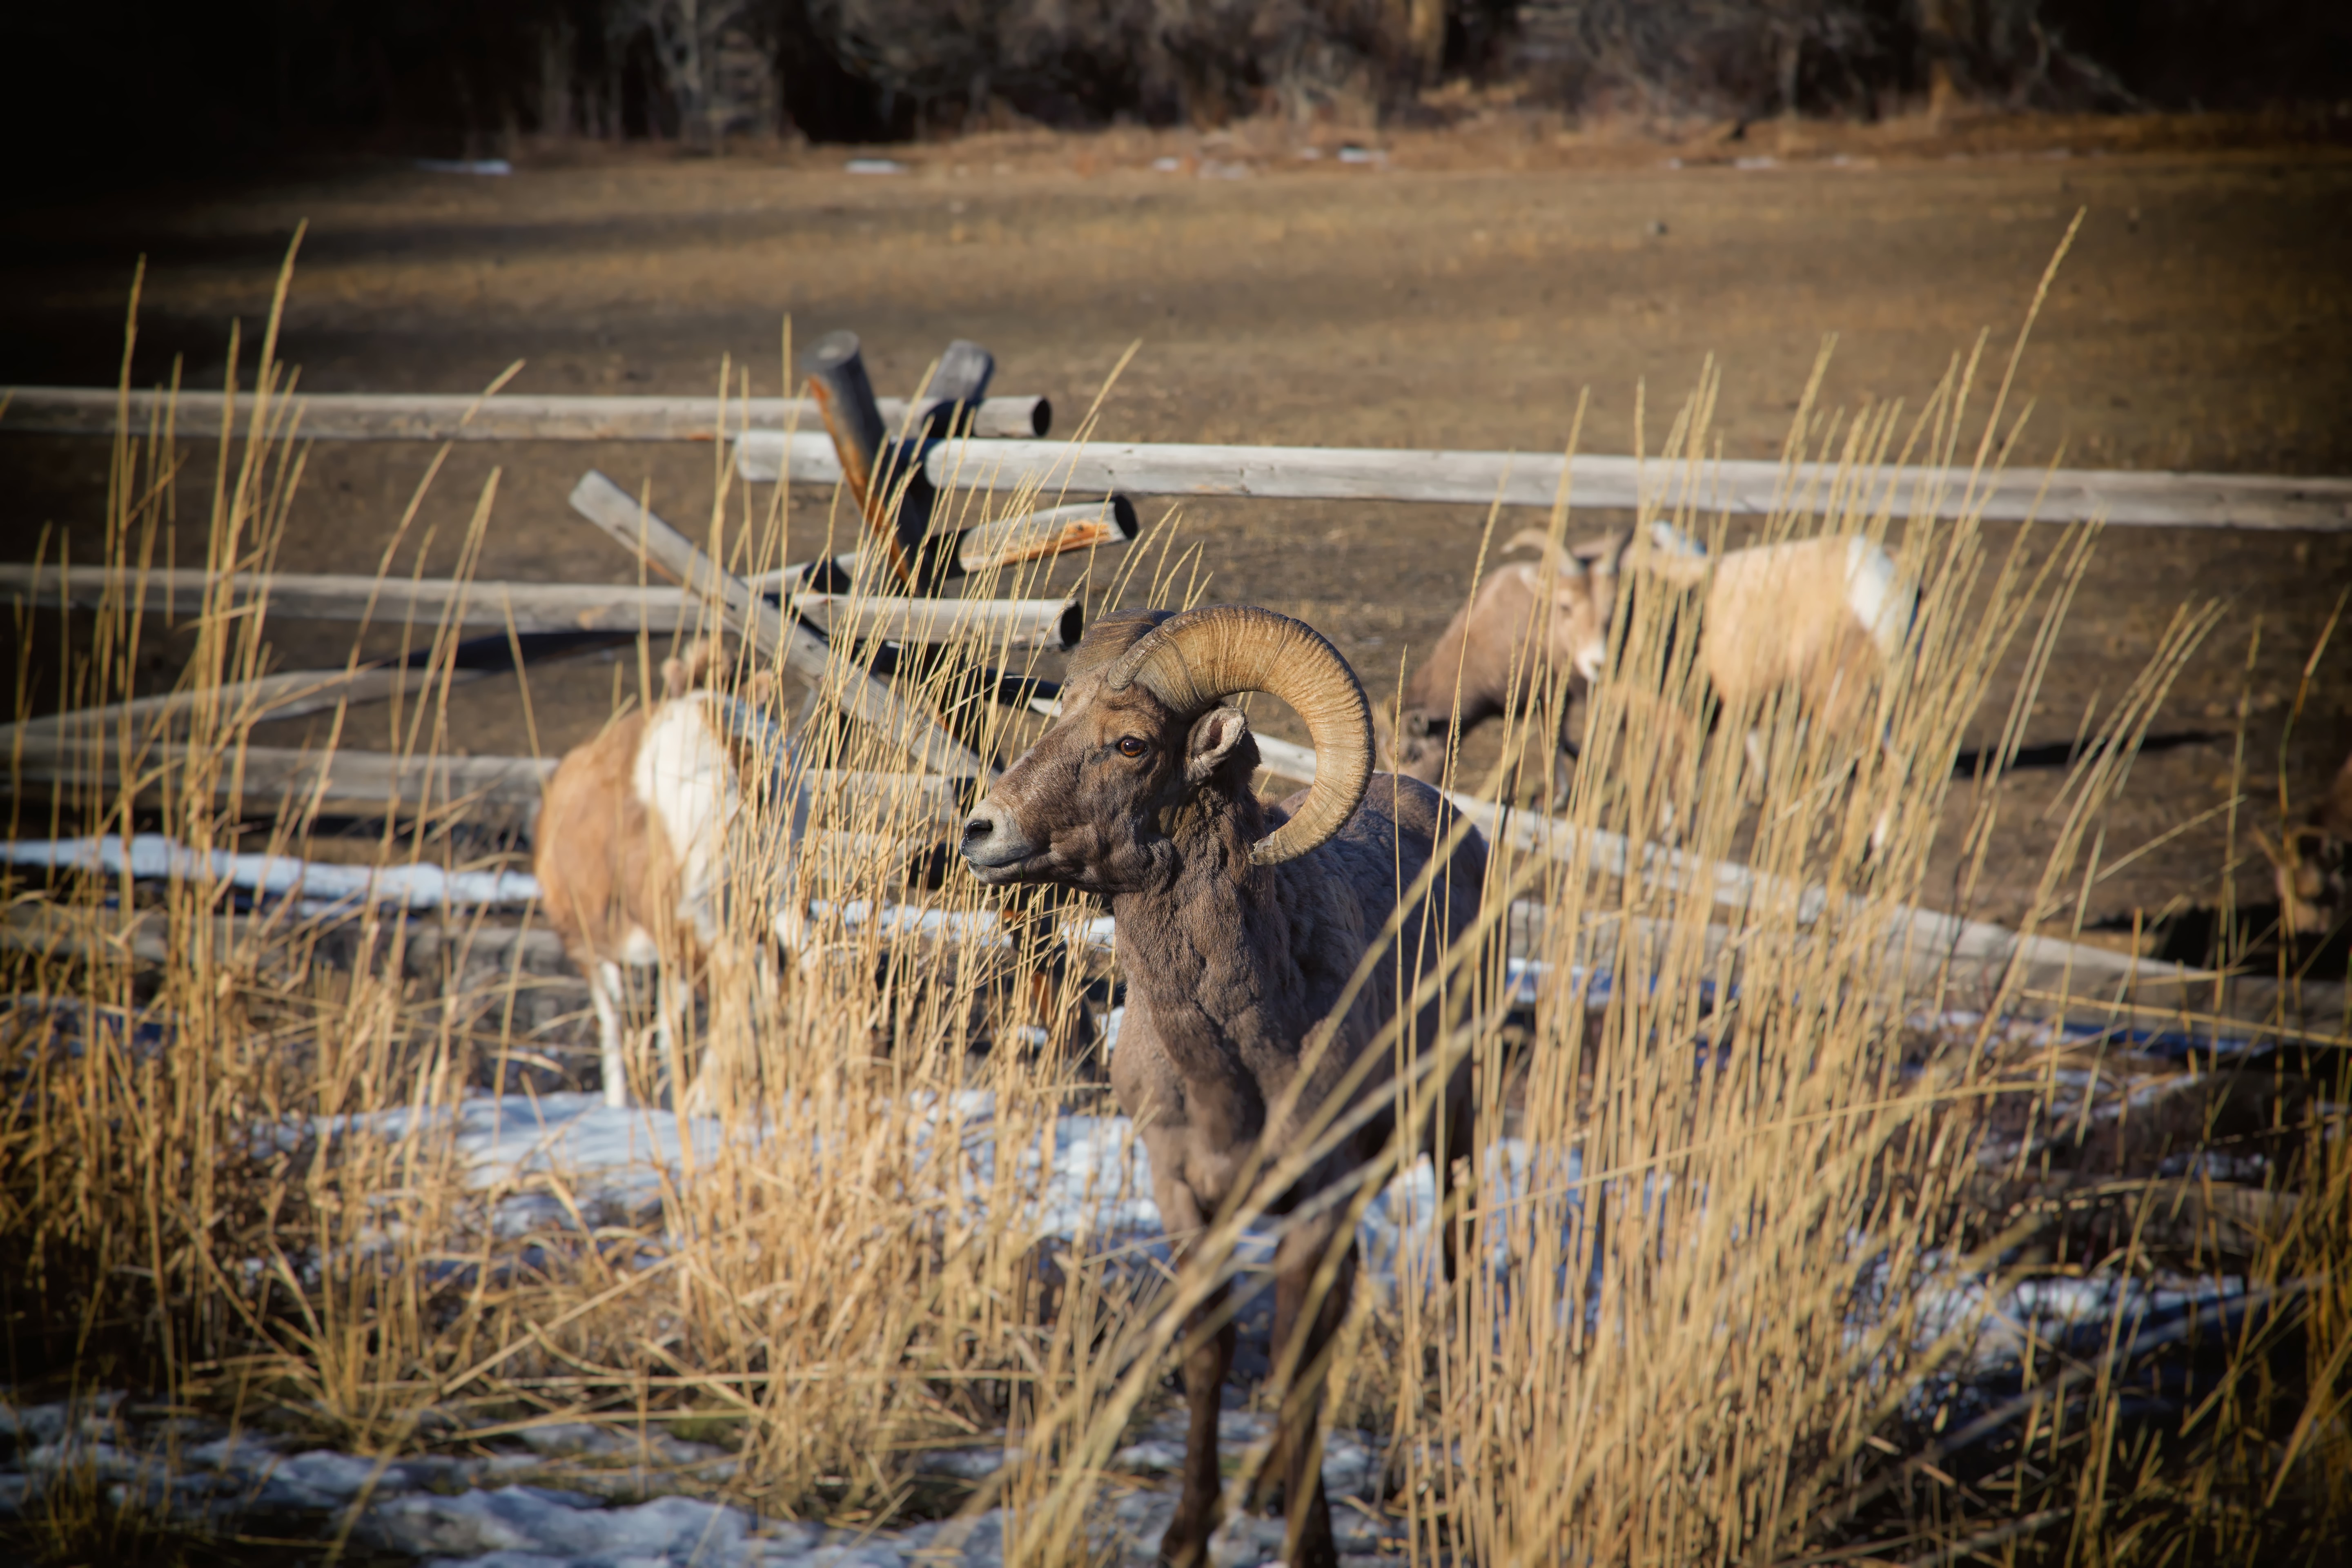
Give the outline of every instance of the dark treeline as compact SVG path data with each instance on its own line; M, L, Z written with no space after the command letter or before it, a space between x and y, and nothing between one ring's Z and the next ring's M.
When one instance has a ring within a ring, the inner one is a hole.
M1523 101L1570 110L1753 118L1785 112L1879 116L1935 99L2022 109L2231 109L2329 102L2352 92L2352 6L2340 0L219 0L206 6L142 0L25 1L0 13L0 58L9 65L5 110L23 182L225 171L320 153L489 156L529 136L709 142L720 137L784 134L851 143L948 133L978 124L1212 123L1249 112L1399 121L1432 114L1419 95L1445 79L1523 83Z

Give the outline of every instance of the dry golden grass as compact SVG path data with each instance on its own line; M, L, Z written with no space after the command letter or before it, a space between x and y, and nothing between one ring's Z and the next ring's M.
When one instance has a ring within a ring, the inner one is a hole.
M2095 540L2084 531L2032 575L1963 521L1909 527L1894 548L1923 590L1916 640L1873 711L1900 766L1855 737L1808 731L1787 703L1720 717L1722 736L1760 729L1772 770L1756 778L1738 743L1667 745L1700 718L1704 696L1654 595L1633 606L1626 680L1603 688L1563 829L1527 851L1496 841L1486 931L1425 982L1446 998L1444 1041L1386 1040L1411 1102L1462 1052L1477 1062L1486 1137L1515 1125L1516 1171L1492 1165L1453 1214L1496 1259L1447 1286L1426 1249L1402 1254L1393 1294L1364 1290L1335 1367L1333 1412L1385 1431L1417 1559L1523 1563L2143 1561L2315 1555L2351 1523L2352 1165L2339 1105L2283 1127L2267 1193L2200 1257L2272 1304L2231 1331L2179 1416L2131 1419L2145 1368L2126 1357L2053 1358L2026 1376L2007 1436L1969 1447L1943 1379L1976 1320L1939 1310L1955 1284L2035 1270L2053 1211L1985 1197L1990 1107L2030 1089L1993 1043L2014 994L1953 994L1932 957L1888 943L1888 919L1921 899L1928 838L1948 790L1972 791L1975 863L2001 852L2000 779L1955 786L1950 765L2006 648L2048 646ZM1019 1456L965 1506L1008 1505L1007 1560L1057 1564L1097 1557L1100 1486L1120 1438L1154 1404L1204 1270L1165 1280L1117 1237L1054 1235L1035 1215L1019 1152L1050 1154L1056 1117L1103 1106L1073 1061L1007 1046L1031 1012L1028 963L967 921L929 939L887 941L878 921L819 922L825 953L769 989L722 973L687 1042L722 1075L715 1132L684 1137L649 1208L618 1213L563 1172L482 1180L450 1131L469 1091L536 1047L513 1022L520 962L462 995L407 982L400 956L421 923L377 910L335 931L285 906L232 924L224 885L184 877L155 891L91 875L36 893L102 927L105 905L154 908L169 935L161 964L113 942L10 955L0 1226L17 1365L60 1384L141 1386L371 1454L485 1442L557 1418L726 1436L740 1457L725 1491L772 1512L877 1521L919 1503L916 1454L1004 1430ZM127 784L42 826L96 836L161 827L196 850L256 847L236 780L247 714L202 695L268 667L268 621L224 595L195 622L177 766L149 764L162 733L121 726L89 742ZM207 454L166 427L120 439L101 557L134 571L152 565L166 471L215 462L211 568L267 570L303 461L272 322L237 423ZM739 912L817 897L838 914L905 899L902 847L938 837L912 792L821 799L813 826L869 847L821 867L767 844L734 858ZM2212 616L2187 608L2071 781L2038 920L2068 930L2147 717ZM1916 419L1890 407L1832 425L1821 456L1997 464L2011 429L1969 404L1977 363L1957 363ZM65 696L77 706L119 698L152 627L111 603ZM779 564L781 500L764 512L721 478L708 548L744 572ZM1197 595L1174 531L1094 585L1097 608ZM1857 483L1791 508L1774 528L1889 537L1887 499ZM2122 1241L2065 1267L2147 1274L2166 1259L2143 1241L2169 1190L2146 1181L2123 1192ZM447 857L459 801L414 800L386 820L379 863ZM1503 997L1506 919L1518 903L1522 953L1550 967L1530 1023ZM901 767L867 735L815 726L802 766ZM1612 871L1587 849L1646 837L1671 799L1680 843ZM1660 461L1705 458L1712 389L1677 416ZM1913 1016L1964 1004L1990 1021L1921 1052ZM1738 849L1759 878L1746 901L1719 902L1706 865ZM503 1200L546 1194L565 1216L515 1235L493 1222ZM995 1158L973 1159L950 1109L979 1089ZM403 721L415 754L435 753L446 682ZM1307 1148L1265 1152L1261 1191L1286 1184L1341 1129ZM954 874L919 901L955 917L992 907ZM1010 754L1033 720L989 705L981 737ZM1200 1251L1215 1258L1256 1217L1247 1204L1219 1216ZM1548 766L1541 712L1504 750ZM269 843L299 844L314 811L279 813ZM1346 1200L1370 1205L1393 1165L1370 1169ZM645 1060L639 1088L658 1097L675 1065ZM475 510L469 557L496 505L495 476ZM1865 842L1882 809L1896 829L1881 854ZM961 647L955 657L1006 666L1008 650ZM449 626L415 628L446 662Z

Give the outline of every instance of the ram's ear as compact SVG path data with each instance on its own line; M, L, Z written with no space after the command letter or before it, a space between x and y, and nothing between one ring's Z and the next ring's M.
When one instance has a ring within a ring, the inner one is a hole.
M1188 784L1197 784L1208 779L1246 746L1250 766L1255 766L1256 752L1246 716L1237 708L1222 706L1211 709L1194 722L1187 740L1184 774Z

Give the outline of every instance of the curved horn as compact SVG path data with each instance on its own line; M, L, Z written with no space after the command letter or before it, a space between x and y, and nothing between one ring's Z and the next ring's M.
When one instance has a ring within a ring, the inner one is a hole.
M1504 547L1503 553L1531 548L1539 551L1556 572L1565 577L1579 578L1585 574L1585 563L1543 531L1529 529L1517 532Z
M1329 839L1354 812L1364 795L1372 768L1372 721L1363 688L1345 660L1322 636L1300 621L1255 606L1217 605L1184 612L1154 627L1124 653L1104 676L1107 689L1117 691L1137 682L1176 712L1195 717L1232 694L1260 689L1288 702L1306 722L1317 757L1316 777L1297 816L1252 847L1252 862L1266 866L1298 858Z

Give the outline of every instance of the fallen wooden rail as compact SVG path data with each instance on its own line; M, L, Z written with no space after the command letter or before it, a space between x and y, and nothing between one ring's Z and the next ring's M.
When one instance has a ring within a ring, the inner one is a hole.
M1083 550L1130 542L1139 533L1138 519L1130 500L1114 493L1106 500L1061 506L967 529L956 539L956 564L961 573L973 575L994 568Z
M464 802L507 807L535 804L556 760L502 756L434 757L347 750L322 752L307 748L250 746L222 750L209 786L217 797L237 793L249 802L317 799L330 812ZM854 770L813 770L803 776L808 786L818 793L845 791L880 814L916 813L923 821L961 822L976 794L971 779L942 775ZM25 739L13 752L0 752L0 774L15 784L119 788L124 774L113 747L44 735ZM133 745L133 769L143 792L160 791L165 773L184 768L193 754L184 744Z
M698 600L677 587L421 579L301 574L237 574L234 592L240 600L266 595L272 616L433 626L446 618L457 627L490 630L511 626L517 631L668 632L698 625L704 616ZM20 604L96 608L110 595L150 614L193 615L203 610L213 575L201 569L154 570L140 573L108 567L0 565L0 591Z
M463 582L446 578L354 577L284 572L237 577L234 592L238 599L267 598L274 618L436 626L444 622L467 630L542 632L674 632L700 626L707 614L700 601L682 588L621 584ZM901 642L947 642L975 634L1002 647L1069 647L1084 626L1076 599L884 599L826 594L795 594L792 603L823 625L850 602L862 605L856 635ZM196 568L135 573L107 566L0 566L0 593L18 604L94 609L109 599L154 614L193 615L203 609L213 575ZM342 670L319 670L312 677L319 683L346 679ZM772 573L749 583L762 588L782 574Z
M390 753L250 746L221 750L205 771L206 788L216 798L238 797L247 806L300 805L314 801L325 814L376 814L394 808L407 812L460 805L513 808L534 806L554 762L507 757L407 757ZM31 784L112 792L129 787L143 801L185 786L184 769L197 754L176 743L134 744L126 755L85 739L44 736L25 739L0 760L0 772L17 790Z
M299 437L312 439L366 441L711 441L731 437L746 427L781 432L791 426L822 432L819 413L812 398L758 397L728 401L722 430L718 399L705 396L562 396L394 394L297 394ZM169 413L182 438L217 435L225 401L220 392L132 392L126 397L115 389L31 386L6 391L0 434L111 436L125 410L131 433L142 434ZM1051 400L1042 396L998 396L979 404L967 434L984 438L1044 437L1051 429ZM889 429L920 423L936 398L911 408L909 399L884 398L877 403ZM249 400L239 400L239 414L250 409Z
M1759 514L1842 503L1857 483L1865 486L1864 509L1900 517L1980 515L1992 521L2104 521L2113 525L2352 531L2352 479L2115 470L2005 470L1971 479L1966 470L1889 466L1841 473L1832 465L1728 460L1693 465L1612 457L1430 450L947 440L930 448L924 472L937 488L1009 490L1028 487L1042 495L1103 492L1265 499L1372 500L1551 506L1567 473L1575 506L1631 509L1654 500L1669 510L1687 502L1700 511ZM738 471L750 479L835 483L841 470L825 437L753 431L736 442Z
M163 910L131 911L20 901L0 911L0 949L53 960L125 958L154 965L168 963L173 952L169 918ZM246 916L212 916L212 949L222 955L232 953L263 929L265 920Z
M377 667L355 669L291 671L206 688L54 713L0 726L0 749L13 744L20 734L29 740L88 741L125 724L138 736L156 726L175 724L201 706L216 708L227 724L243 725L302 716L348 704L355 706L422 692L441 679L445 671L426 667ZM454 685L492 673L482 669L452 669L445 673Z
M1887 956L1911 984L1948 986L1958 998L1990 997L2001 989L2064 1015L2070 1011L2183 1023L2209 1033L2229 1026L2262 1033L2265 1020L2295 1034L2344 1026L2344 986L2311 984L2291 995L2262 976L2221 978L2212 972L2131 955L1916 907L1848 898L1833 908L1827 890L1595 828L1454 793L1447 797L1495 844L1670 889L1705 891L1712 903L1754 916L1769 908L1780 910L1800 928L1815 926L1830 915L1881 922ZM1302 782L1312 780L1316 760L1310 749L1259 734L1261 765L1268 773ZM2226 1005L2218 1014L2210 1005L2219 984Z

